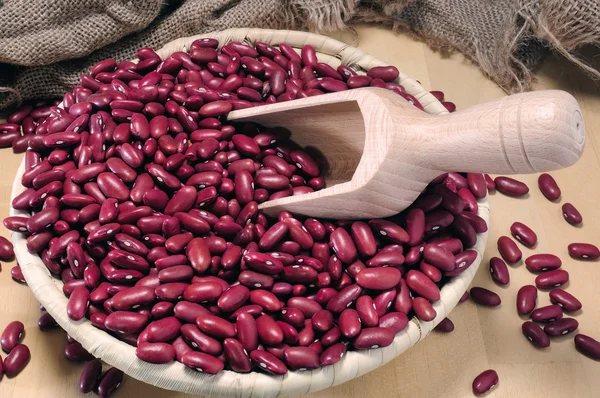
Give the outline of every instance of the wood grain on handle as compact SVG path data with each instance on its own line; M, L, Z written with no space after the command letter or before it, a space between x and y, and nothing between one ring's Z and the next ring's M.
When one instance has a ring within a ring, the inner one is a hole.
M585 129L580 109L575 99L564 91L550 90L512 95L498 100L474 106L450 115L433 117L421 120L425 140L420 147L422 157L421 162L429 167L447 171L481 172L500 174L510 174L531 173L555 170L573 165L580 158L585 142Z

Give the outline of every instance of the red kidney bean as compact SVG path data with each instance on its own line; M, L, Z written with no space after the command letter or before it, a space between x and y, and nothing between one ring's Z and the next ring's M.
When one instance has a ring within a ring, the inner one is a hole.
M95 388L102 373L102 362L98 359L94 359L86 364L83 369L80 376L79 385L79 391L85 394L91 391Z
M322 309L321 305L315 301L309 299L305 297L291 297L287 302L287 307L297 309L301 311L306 318L311 318L314 314ZM327 309L331 311L328 307Z
M446 318L444 318L437 326L436 324L435 330L442 333L450 333L454 331L455 327L453 323L450 319Z
M297 328L301 328L304 324L305 319L304 312L298 308L290 307L286 307L281 310L280 314L283 321Z
M560 198L561 194L561 191L553 177L546 173L542 173L538 178L538 185L540 190L547 199L551 201L554 201Z
M282 343L284 336L283 332L277 323L270 316L266 315L262 315L256 320L256 324L259 338L262 343L270 346L274 346Z
M362 296L357 299L356 304L356 310L358 313L362 324L367 327L373 327L378 326L379 321L379 317L376 311L374 306L373 299L369 296Z
M19 344L15 346L4 360L4 373L10 378L15 376L22 371L29 361L31 356L27 345Z
M284 350L284 357L287 364L289 366L293 369L302 370L315 369L320 366L319 355L309 347L286 347Z
M416 293L421 296L427 299L427 300L436 301L440 299L440 292L438 287L428 278L422 273L418 271L414 270L410 270L406 276L406 282L409 288Z
M156 343L151 343L145 342L138 345L135 352L137 357L143 361L155 364L163 364L171 362L175 359L175 350L171 344L166 343L162 342Z
M345 308L349 307L358 297L362 291L362 289L358 284L353 284L344 288L334 297L329 301L326 308L330 311L334 313L338 313L342 312Z
M473 194L477 198L484 198L487 193L487 188L485 179L483 174L477 173L467 173L467 181L468 187Z
M330 236L330 244L337 256L342 262L347 263L352 263L356 258L357 254L357 250L352 239L346 230L342 228L337 228Z
M386 82L390 82L394 80L399 77L399 72L397 68L393 66L378 66L372 68L367 71L367 76L371 77L374 79L380 79Z
M563 315L561 306L555 305L549 305L547 306L541 307L534 310L531 314L531 319L536 322L551 322L562 318Z
M222 347L220 342L201 332L194 324L183 324L180 330L181 334L186 341L194 348L211 355L219 355L222 351Z
M550 341L548 335L544 333L540 326L530 321L527 321L522 324L522 332L525 337L535 346L539 348L545 348L550 345Z
M505 236L501 236L498 240L498 249L503 259L507 262L511 264L516 263L520 261L522 257L522 253L515 243L509 237Z
M577 334L574 340L576 349L581 353L586 356L597 361L600 360L600 342L589 336L582 334Z
M101 377L97 387L98 395L101 397L108 397L112 395L120 386L123 378L124 373L120 370L116 368L109 368Z
M456 268L456 259L452 252L434 244L427 244L423 251L423 256L426 261L431 264L435 266L443 271L451 271Z
M85 315L87 311L89 303L89 290L85 287L78 287L73 290L70 296L67 306L67 313L70 319L78 321L82 319Z
M22 322L18 321L13 321L6 326L0 338L1 347L5 352L9 353L19 344L22 339L24 335L24 326Z
M520 288L518 292L516 302L517 310L520 315L527 315L531 313L535 309L537 302L537 290L535 286L531 285L527 285Z
M497 283L501 285L505 285L509 283L510 279L510 275L506 263L501 259L497 257L492 257L490 260L490 272L493 280Z
M572 225L576 225L581 224L583 220L581 215L577 209L570 203L565 203L562 207L562 212L563 216L568 223Z
M218 338L235 337L236 333L234 325L227 321L217 316L211 315L200 315L196 320L196 324L200 330L207 334Z
M110 330L122 334L131 334L140 332L146 325L147 321L147 317L139 313L124 311L116 311L108 315L105 322L105 327Z
M600 251L596 245L585 243L573 243L568 246L569 255L574 258L578 259L593 260L600 258Z
M153 306L151 310L151 314L153 319L162 319L168 316L170 316L174 314L174 304L169 302L158 302Z
M474 394L479 395L483 394L495 387L499 381L498 375L495 370L490 369L483 372L476 377L473 381L472 386L472 390Z
M582 308L582 304L579 300L569 293L561 289L552 289L549 294L551 302L561 307L565 311L572 312L577 311Z
M407 232L398 225L389 221L378 219L374 220L370 220L368 224L369 224L373 231L376 235L381 236L393 243L400 244L407 243L410 238Z
M487 289L479 287L473 287L470 291L470 295L473 300L478 304L486 306L493 306L491 307L497 306L501 304L501 300L499 296L495 293Z
M232 312L236 310L243 305L248 300L250 296L250 292L248 288L242 285L234 286L231 287L221 295L218 301L218 307L222 310L226 312Z
M151 322L146 328L147 336L149 342L164 342L172 340L179 336L179 332L181 324L177 318L173 316Z
M527 226L519 222L515 222L510 226L511 233L515 238L516 240L520 242L526 246L531 248L534 247L537 242L537 236L534 231Z
M279 311L282 307L282 305L277 297L272 293L261 289L250 291L249 299L251 303L260 305L263 309L270 312L274 312Z
M578 321L572 318L563 318L547 323L544 327L544 331L547 335L552 336L560 336L568 334L576 330L579 325Z
M92 355L83 348L81 344L77 342L73 342L68 345L65 349L65 357L71 361L79 362L84 361L88 361L94 359Z
M378 326L384 328L388 329L393 331L391 332L397 333L403 330L407 327L409 321L407 315L401 312L389 312L379 318Z
M567 283L569 279L569 275L567 271L562 270L552 270L537 276L535 280L535 283L538 288L544 288L557 287Z
M344 343L338 343L333 345L332 345L323 351L323 352L320 356L320 362L321 366L333 365L339 361L343 357L346 352L347 348Z
M259 350L255 350L250 352L250 356L253 362L255 362L259 368L272 374L278 375L282 375L287 373L287 367L282 361L272 354L266 351Z
M507 195L514 196L518 197L526 195L529 191L527 185L519 181L508 177L503 177L501 176L494 179L495 188L502 193Z
M563 262L557 256L550 254L536 254L528 257L525 261L527 269L533 272L542 272L550 270L554 270L560 268Z
M38 323L38 327L43 331L48 330L57 326L58 326L58 323L52 317L49 313L45 313L39 318Z
M418 297L413 300L413 308L417 317L424 321L432 321L437 314L435 310L430 303L426 299L421 297Z

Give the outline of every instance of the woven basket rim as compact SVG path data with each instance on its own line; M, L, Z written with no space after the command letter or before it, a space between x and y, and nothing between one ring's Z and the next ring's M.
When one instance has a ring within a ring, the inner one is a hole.
M12 231L11 239L15 248L15 253L26 280L34 295L64 330L92 354L110 365L120 369L130 376L150 384L169 390L205 395L245 397L270 397L294 395L318 391L347 381L376 369L397 356L424 338L454 307L471 282L482 259L487 239L487 232L477 235L477 243L473 249L479 254L471 267L447 283L441 290L441 299L433 304L438 316L433 321L425 323L412 317L407 328L396 335L393 344L387 347L362 351L350 351L335 365L308 371L290 371L284 376L272 376L255 372L240 374L230 371L224 371L214 376L199 373L189 369L177 361L163 365L148 364L135 357L135 348L94 327L89 320L73 321L66 314L67 299L62 292L62 281L52 277L38 255L32 255L27 251L25 235ZM221 44L236 40L251 43L261 41L275 45L284 41L297 48L306 43L310 43L316 48L320 62L335 64L346 62L357 71L363 72L372 67L387 64L365 53L361 50L325 36L304 32L280 30L245 29L227 30L178 39L169 43L156 52L163 58L177 51L187 51L194 40L207 37L217 37ZM415 80L401 72L397 81L405 87L406 91L421 101L426 111L432 114L444 114L448 113L441 103ZM25 190L20 181L25 168L23 160L17 172L12 189L11 200ZM489 225L489 205L487 197L478 201L480 215ZM10 215L30 217L28 213L11 208Z

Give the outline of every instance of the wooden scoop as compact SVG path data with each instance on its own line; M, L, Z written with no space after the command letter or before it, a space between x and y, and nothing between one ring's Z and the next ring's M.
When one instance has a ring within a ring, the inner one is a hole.
M292 131L294 141L301 145L318 148L328 161L329 167L325 175L326 188L316 192L268 201L259 205L266 213L275 215L284 210L309 216L342 219L387 217L402 211L415 200L431 180L447 171L502 174L518 174L550 171L574 165L584 149L585 130L580 108L572 95L562 91L539 91L509 96L447 115L433 116L418 109L395 93L381 88L363 88L234 111L227 116L230 121L252 121L268 127L282 126Z

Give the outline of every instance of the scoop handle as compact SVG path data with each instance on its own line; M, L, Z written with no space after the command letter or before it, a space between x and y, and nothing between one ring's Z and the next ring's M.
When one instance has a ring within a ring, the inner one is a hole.
M580 108L574 97L564 91L556 90L547 90L511 95L494 101L481 104L447 115L429 118L422 127L427 131L419 148L423 161L430 167L445 171L456 171L501 174L517 174L550 171L571 166L581 157L585 142L585 128Z

